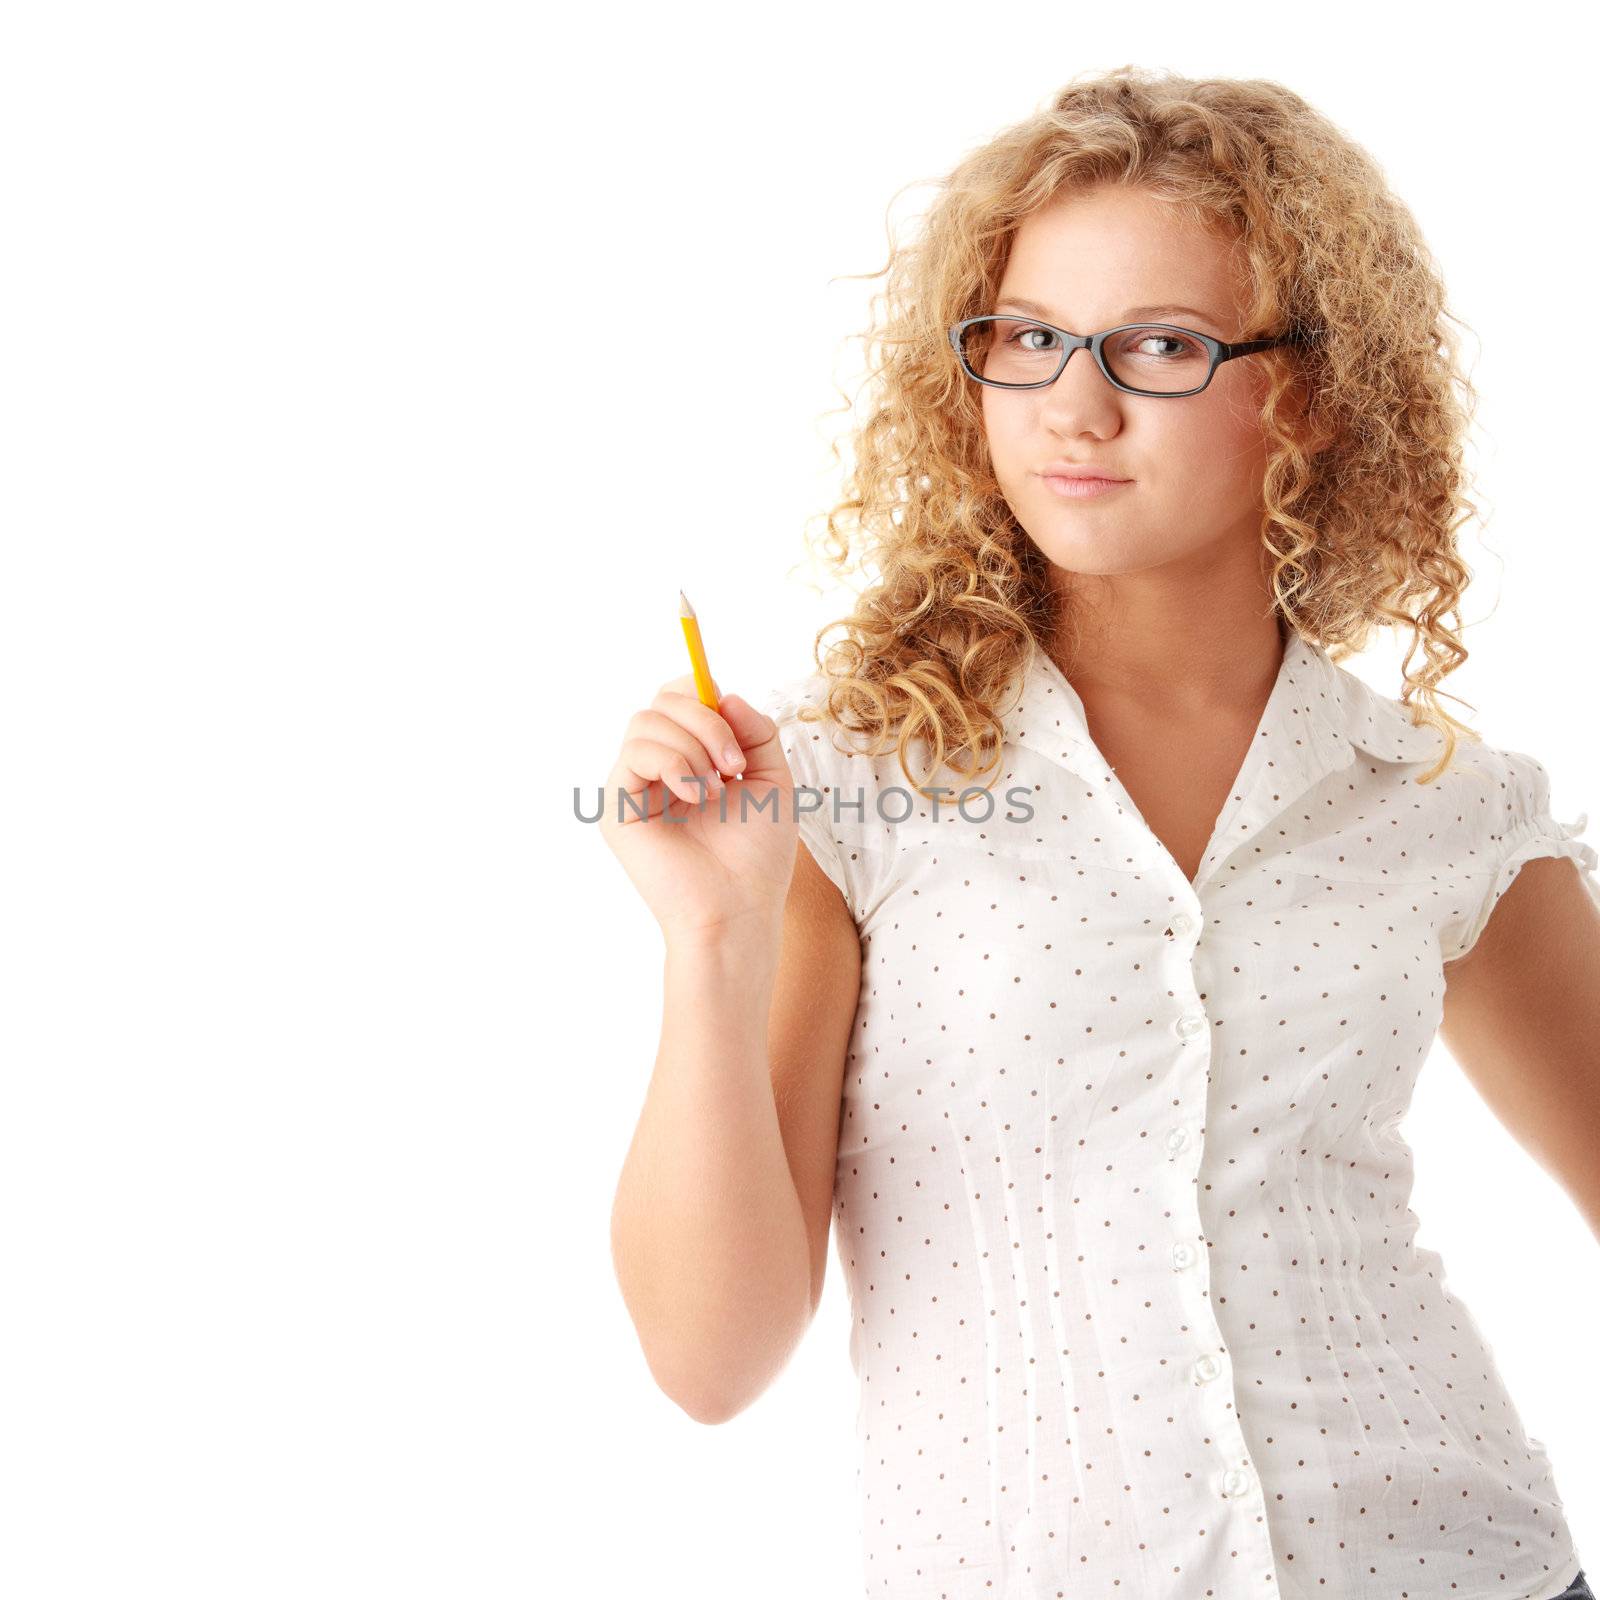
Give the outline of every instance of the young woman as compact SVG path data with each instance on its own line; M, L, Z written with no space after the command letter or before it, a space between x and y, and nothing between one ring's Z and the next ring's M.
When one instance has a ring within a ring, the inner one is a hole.
M612 1216L615 1267L654 1377L695 1418L714 1423L746 1407L780 1371L819 1303L832 1220L852 1303L867 1593L910 1598L1524 1600L1591 1594L1543 1445L1526 1433L1478 1327L1416 1235L1410 1153L1397 1128L1436 1034L1600 1233L1600 924L1592 848L1550 813L1547 772L1532 756L1489 746L1430 698L1466 652L1448 625L1469 576L1455 547L1468 397L1425 246L1371 160L1293 93L1273 83L1182 79L1125 69L1081 83L965 159L892 271L875 408L858 436L856 490L829 522L841 571L854 549L875 570L824 670L713 712L677 679L632 719L609 781L653 813L604 832L666 933L662 1046ZM1380 626L1410 629L1427 663L1394 701L1336 663Z

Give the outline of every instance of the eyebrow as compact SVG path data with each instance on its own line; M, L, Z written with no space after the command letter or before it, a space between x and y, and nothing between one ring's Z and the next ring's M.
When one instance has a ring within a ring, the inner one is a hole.
M1222 326L1221 320L1208 311L1189 306L1172 304L1138 306L1126 309L1121 315L1122 322L1132 322L1140 319L1173 315L1186 315L1196 317L1215 326ZM1007 297L997 302L998 306L1010 306L1047 320L1053 320L1054 314L1046 307L1037 302L1017 297Z

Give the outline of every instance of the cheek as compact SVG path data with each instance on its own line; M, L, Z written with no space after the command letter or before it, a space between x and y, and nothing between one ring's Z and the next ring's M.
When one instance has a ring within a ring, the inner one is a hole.
M1006 403L1006 397L991 398L996 392L987 388L980 403L985 438L996 475L1003 483L1026 472L1028 430L1028 418L1020 406Z
M986 437L995 445L1001 443L1007 430L1007 408L997 403L994 389L985 386L980 392L980 412Z
M1184 466L1199 492L1222 499L1259 494L1267 454L1257 411L1252 409L1247 399L1218 394L1216 404L1174 418L1162 452L1163 459Z
M1242 369L1233 383L1213 386L1218 388L1215 429L1230 442L1233 453L1246 460L1264 460L1265 444L1260 418L1264 401L1265 377L1242 362Z

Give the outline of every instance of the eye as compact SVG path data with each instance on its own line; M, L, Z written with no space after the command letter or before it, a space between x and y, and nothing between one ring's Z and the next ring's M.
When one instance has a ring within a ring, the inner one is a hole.
M1198 340L1168 328L1145 327L1131 330L1119 335L1117 341L1118 353L1130 359L1147 360L1165 363L1193 358L1206 359L1206 349Z
M1053 342L1057 337L1053 331L1046 327L1025 324L1020 326L1007 336L1007 342L1014 344L1024 352L1037 353L1055 348ZM1031 342L1036 338L1041 342Z

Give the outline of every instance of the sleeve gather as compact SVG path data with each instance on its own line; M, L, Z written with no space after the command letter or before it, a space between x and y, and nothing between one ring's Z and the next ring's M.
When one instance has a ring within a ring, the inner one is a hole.
M854 916L857 904L833 812L836 779L825 768L819 745L827 737L825 724L798 721L796 715L803 698L787 685L767 695L758 708L778 724L778 736L795 785L795 814L800 838L817 864L838 889ZM801 789L813 791L812 795L801 795Z
M1470 880L1472 893L1468 909L1453 926L1444 942L1444 960L1458 960L1474 946L1500 897L1507 891L1524 862L1542 857L1566 857L1577 862L1591 897L1600 905L1600 887L1593 876L1600 859L1594 847L1580 837L1588 825L1587 811L1569 823L1558 820L1551 813L1549 772L1536 758L1522 752L1502 751L1507 771L1504 821L1493 838L1493 865Z

